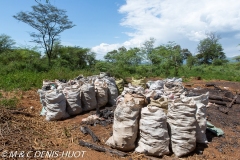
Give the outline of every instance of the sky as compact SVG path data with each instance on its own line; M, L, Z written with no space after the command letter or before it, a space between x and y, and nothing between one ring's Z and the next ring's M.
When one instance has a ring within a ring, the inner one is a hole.
M64 9L69 18L76 26L61 33L61 44L68 46L79 46L85 48L90 48L96 55L96 59L103 59L104 55L108 52L123 46L127 48L137 47L141 47L143 43L151 38L155 38L155 47L173 41L178 44L183 48L189 49L194 55L197 54L197 46L202 39L206 38L206 33L213 32L221 36L220 42L227 57L232 57L240 55L240 28L240 1L236 0L146 0L58 0L50 0L50 3L60 9ZM19 11L32 11L31 6L38 4L35 0L0 0L0 34L6 34L16 41L16 45L22 47L32 47L37 45L31 42L29 32L38 32L26 24L13 18ZM45 3L45 0L41 0L41 3Z

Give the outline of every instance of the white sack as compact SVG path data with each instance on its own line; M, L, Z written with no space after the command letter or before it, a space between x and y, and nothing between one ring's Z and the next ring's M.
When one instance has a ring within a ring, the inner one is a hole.
M65 98L66 96L67 104L66 109L70 116L71 115L75 115L79 114L83 111L81 103L81 97L80 90L81 89L77 88L66 87L63 92L64 92Z
M107 84L109 90L108 95L108 103L112 105L116 105L116 100L118 96L118 89L115 82L115 79L111 77L106 77L106 75L103 79Z
M182 96L181 98L178 98L169 102L168 108L167 121L169 125L169 131L171 139L171 145L172 149L175 154L175 155L179 157L187 154L191 152L195 149L196 145L196 118L195 120L196 105L193 99L186 97Z
M140 94L144 94L145 92L144 88L140 86L136 87L131 85L131 82L130 84L129 82L128 87L124 87L124 89L121 95L124 95L128 93L131 94L135 94L133 93Z
M97 106L100 108L104 106L108 103L108 89L107 85L104 81L100 80L96 80L95 83L96 96L97 102Z
M99 79L99 76L97 75L92 75L94 76L89 76L84 80L89 83L94 84L95 80Z
M89 111L95 109L96 109L97 105L97 102L95 92L94 84L86 83L81 86L81 90L82 94L81 95L83 106L83 111Z
M135 149L135 142L137 137L138 131L138 126L139 116L141 108L145 105L145 98L141 96L135 96L128 94L124 95L124 100L119 103L116 108L114 112L113 133L113 135L107 140L106 144L112 147L122 151L130 151Z
M146 83L146 87L149 88L150 88L151 84L152 84L156 81L147 81Z
M141 117L139 125L140 133L140 139L138 143L138 147L134 150L137 152L142 153L149 155L156 156L161 156L169 153L169 145L170 141L168 133L167 122L166 123L167 117L164 110L163 109L162 110L160 103L158 107L153 104L148 105L148 106L143 108L141 112ZM166 103L162 103L164 108L168 105L164 105L167 104L167 100L165 100Z
M64 119L68 117L69 117L69 115L66 111L66 100L64 95L61 91L54 89L56 90L51 90L46 92L45 98L46 102L46 112L47 110L46 116L46 120L48 121Z
M169 82L167 83L165 83L164 86L164 94L167 95L173 95L175 99L176 98L179 98L182 93L184 92L184 88L182 84L183 83L177 82L173 82L175 83ZM173 87L168 87L171 86Z
M107 76L109 75L105 72L100 72L99 77L102 78L106 76Z
M153 81L150 85L149 89L152 90L159 90L163 89L164 85L164 82L161 80L156 80L158 81Z
M197 109L196 112L196 122L197 120L196 129L196 141L199 143L208 143L206 136L207 121L206 116L206 107L208 103L209 92L205 93L207 94L203 94L199 96L190 97L195 101Z
M144 96L147 98L151 98L156 99L160 98L163 94L164 93L160 90L152 90L146 89L145 92Z
M59 80L55 80L56 85L57 83L57 88L58 90L62 90L69 85L66 83L60 82Z
M181 83L182 82L182 78L178 78L174 77L172 78L168 78L163 81L168 82L180 82Z
M45 97L46 91L42 90L43 89L38 89L37 93L38 93L40 98L40 102L42 106L42 109L40 115L45 116L47 112L45 108L46 108L46 104Z
M43 80L43 86L53 85L57 86L57 83L55 81L49 80Z

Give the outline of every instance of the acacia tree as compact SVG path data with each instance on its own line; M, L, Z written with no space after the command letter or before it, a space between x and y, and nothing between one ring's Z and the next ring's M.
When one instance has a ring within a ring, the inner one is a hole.
M211 32L206 34L208 36L205 39L201 40L197 48L198 50L198 54L196 55L199 64L211 64L215 61L225 61L226 59L225 52L224 54L222 46L219 42L220 38L217 34Z
M33 38L32 42L34 42L42 46L45 50L45 54L46 54L48 58L48 62L49 66L51 66L51 62L53 55L53 46L54 42L59 40L59 34L65 30L74 27L73 23L69 20L65 10L59 9L54 6L50 4L39 4L35 6L32 6L33 11L29 12L20 12L13 16L16 19L25 23L29 25L38 31L38 33L33 32L29 35Z

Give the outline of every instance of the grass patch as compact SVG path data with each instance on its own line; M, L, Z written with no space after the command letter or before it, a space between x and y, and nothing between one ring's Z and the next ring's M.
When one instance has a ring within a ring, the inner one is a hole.
M16 90L14 89L27 90L34 89L42 87L42 81L45 79L53 80L56 79L64 79L68 80L76 77L81 74L85 76L94 75L98 75L100 71L99 69L94 70L94 68L82 70L71 70L67 68L55 68L51 70L44 72L36 72L23 70L19 71L12 72L7 74L0 74L0 89L7 91ZM240 64L234 63L229 63L222 66L204 65L199 66L195 66L190 69L185 65L179 68L179 73L177 77L184 77L185 81L191 77L201 77L201 79L210 80L216 79L232 81L236 81L240 82ZM166 74L164 69L159 66L153 66L152 68L148 65L141 65L134 68L117 68L112 67L110 74L118 78L135 77L133 78L151 77L155 77L168 78L175 77L173 68L169 70L168 74Z
M76 77L81 74L82 74L85 76L94 74L94 72L86 71L88 70L84 70L76 71L78 70L72 71L69 69L61 68L59 69L54 69L47 72L38 72L24 71L20 71L4 75L0 75L0 89L2 89L6 91L10 91L16 89L25 90L23 91L29 90L33 88L41 88L42 86L42 81L45 79L53 80L56 79L68 79L66 80L72 79Z
M19 101L16 97L12 97L14 98L6 99L0 99L0 107L4 107L9 109L13 109L17 107L16 106Z

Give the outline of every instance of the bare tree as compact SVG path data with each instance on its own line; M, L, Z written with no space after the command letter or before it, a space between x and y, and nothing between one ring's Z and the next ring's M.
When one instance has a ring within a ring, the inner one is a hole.
M59 34L65 30L74 27L73 23L69 20L65 10L59 9L54 6L50 4L39 4L35 6L32 6L33 11L29 12L20 12L13 16L16 19L25 23L29 25L38 31L38 33L32 32L34 33L30 33L30 36L34 39L31 41L41 45L45 50L46 56L47 54L49 66L51 66L51 60L53 57L53 46L54 42L59 40Z

